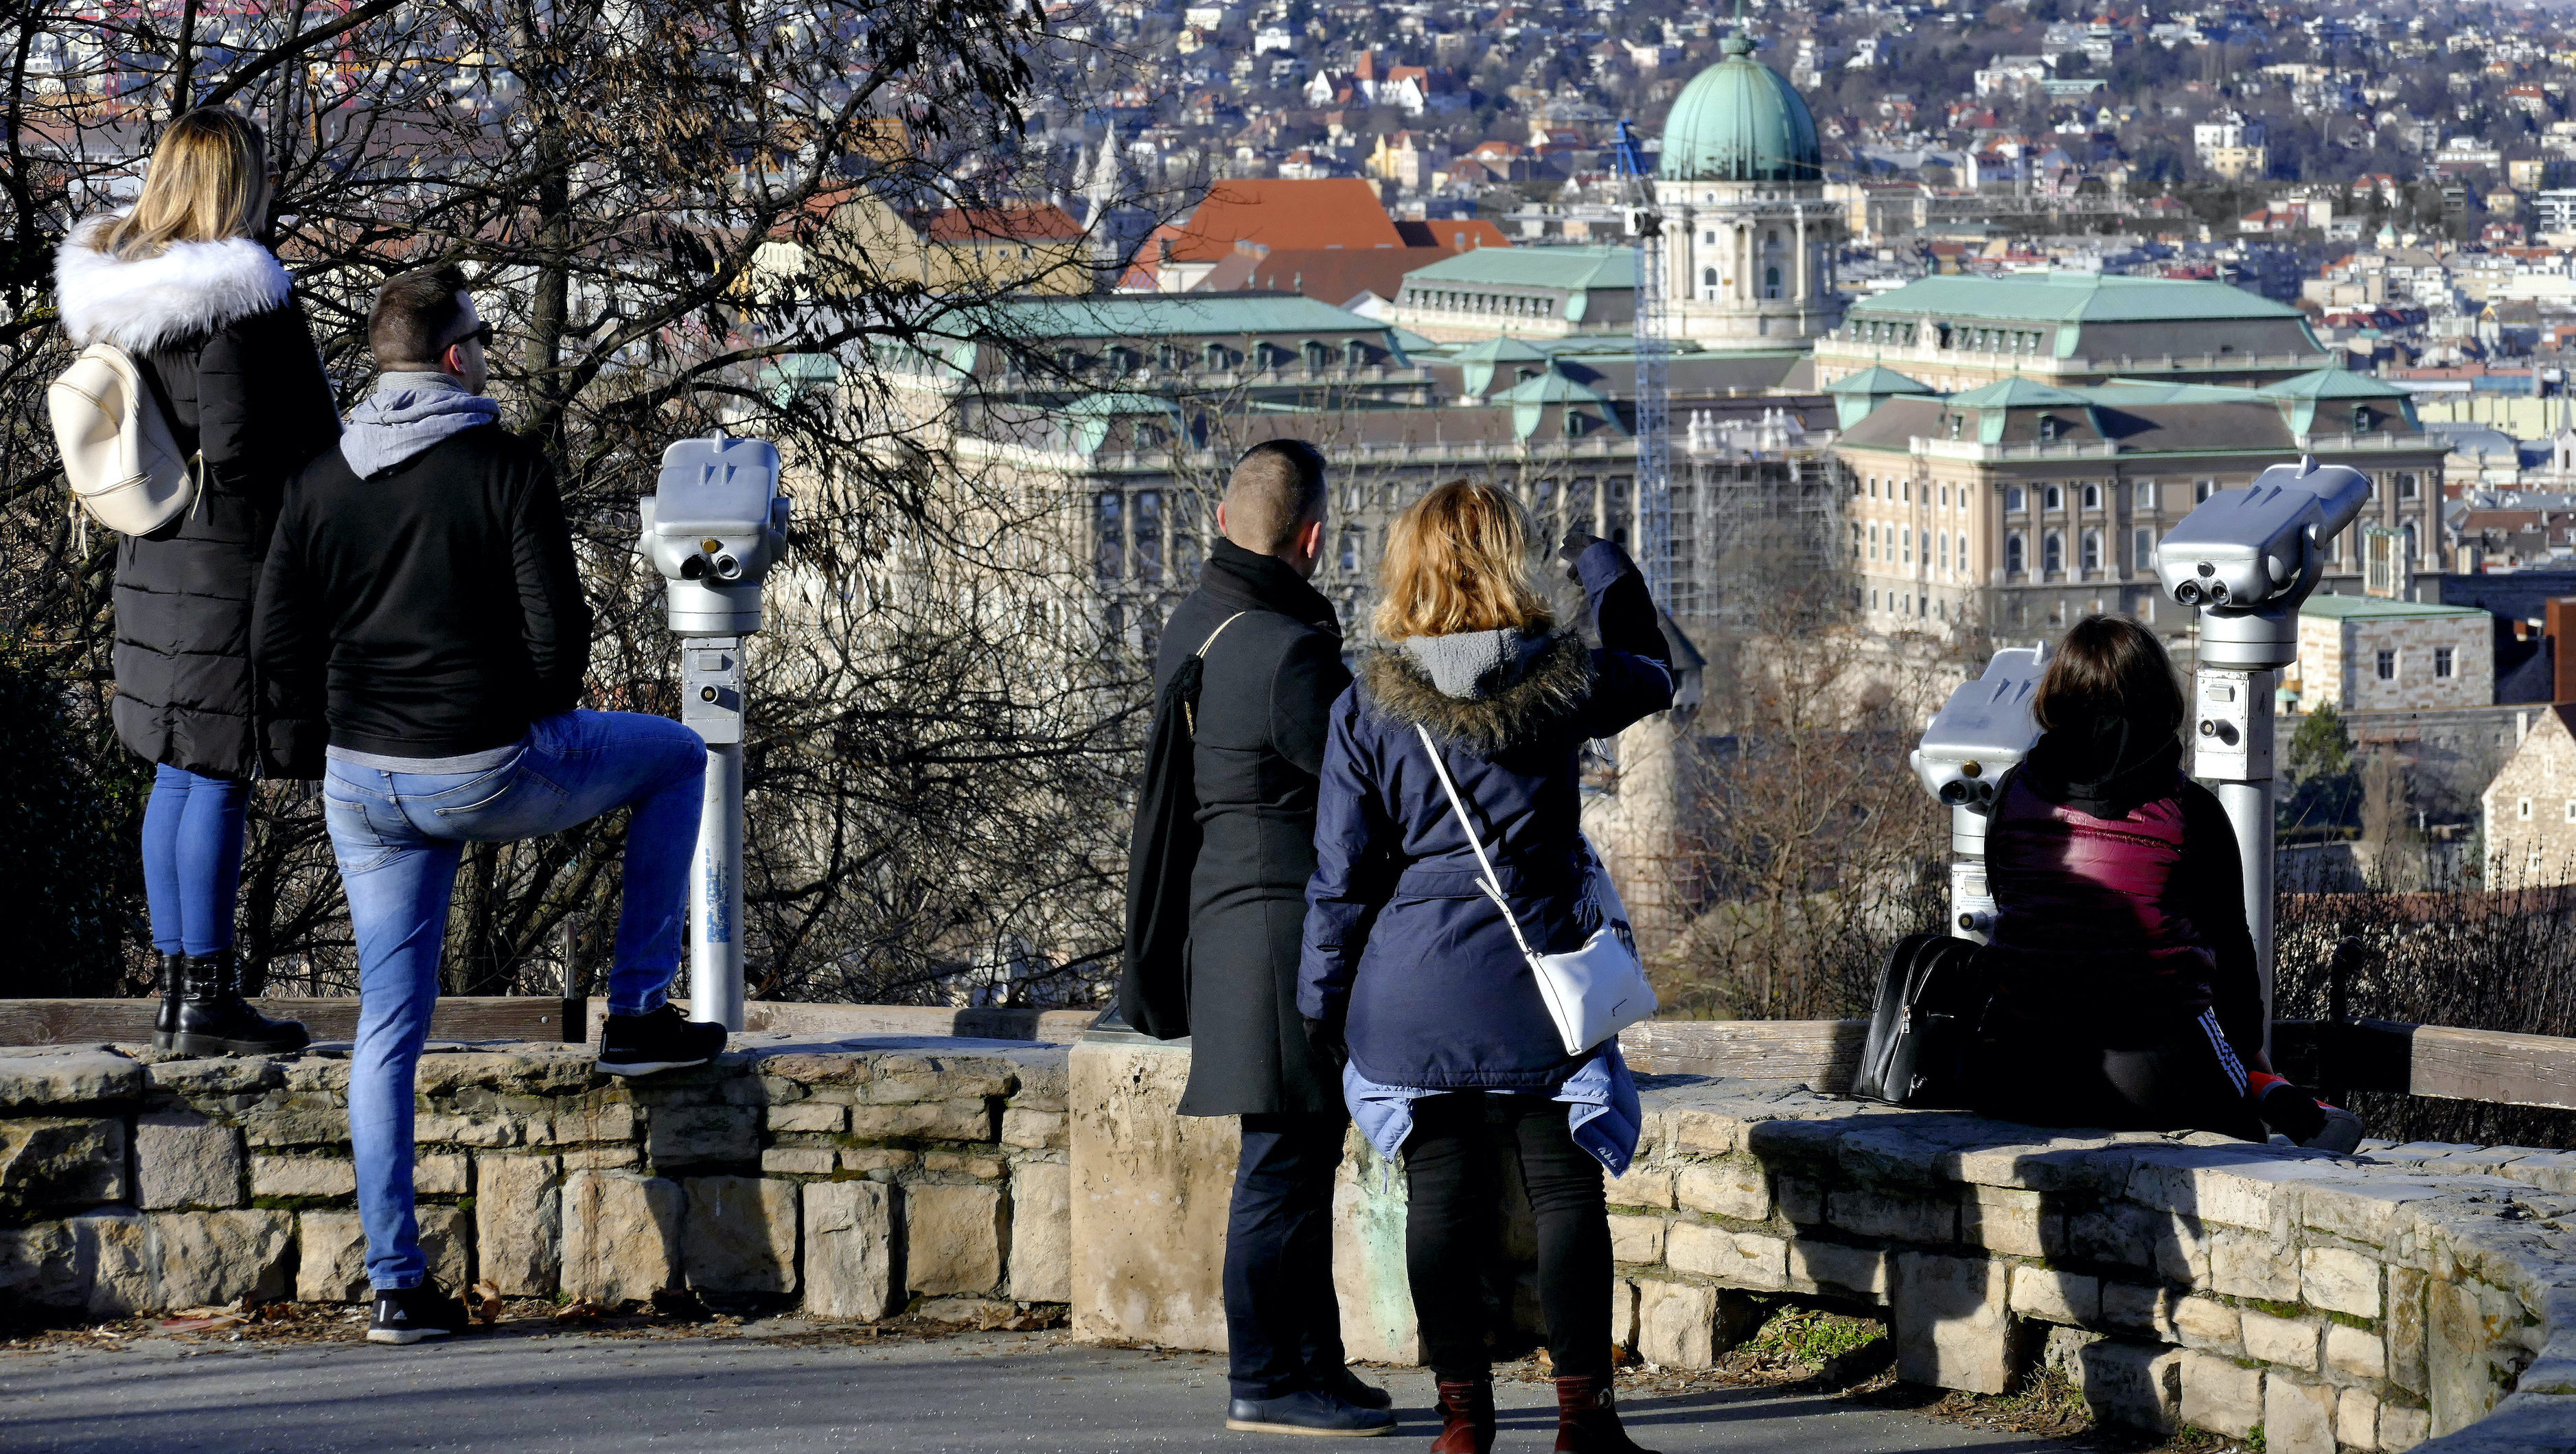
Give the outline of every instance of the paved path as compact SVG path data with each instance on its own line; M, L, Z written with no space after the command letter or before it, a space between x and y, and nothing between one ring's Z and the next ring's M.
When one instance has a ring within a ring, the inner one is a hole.
M1180 1448L1315 1451L1316 1442L1223 1430L1223 1365L1215 1358L1082 1348L1051 1335L994 1334L875 1346L739 1337L615 1337L509 1332L443 1346L187 1344L156 1338L121 1351L48 1348L0 1355L0 1446L14 1454L217 1451L227 1454L399 1454L420 1450L500 1450L538 1454L631 1454L638 1450L738 1451L897 1450L912 1454L1026 1454ZM1716 1390L1633 1402L1628 1423L1642 1441L1666 1454L1757 1450L1788 1454L1881 1454L1953 1448L2000 1454L2059 1454L2056 1441L1980 1433L1922 1417L1750 1390ZM1502 1450L1539 1451L1552 1447L1553 1413L1546 1384L1505 1382ZM1428 1375L1402 1372L1390 1379L1407 1418L1392 1440L1359 1449L1420 1449L1433 1432Z

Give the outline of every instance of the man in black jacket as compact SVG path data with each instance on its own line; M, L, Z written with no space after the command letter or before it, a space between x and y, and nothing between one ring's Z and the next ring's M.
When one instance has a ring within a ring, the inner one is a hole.
M1323 550L1326 489L1322 455L1303 441L1278 439L1255 447L1238 462L1216 515L1220 532L1199 587L1169 618L1156 667L1158 690L1189 657L1204 652L1192 758L1203 840L1190 878L1189 997L1192 1067L1181 1114L1241 1117L1242 1150L1229 1225L1224 1274L1230 1354L1229 1428L1308 1434L1382 1434L1394 1427L1388 1395L1354 1378L1345 1367L1331 1267L1331 1193L1348 1123L1336 1070L1311 1053L1294 1002L1328 709L1350 683L1333 606L1308 583Z
M620 807L632 807L600 1070L631 1075L706 1063L724 1049L723 1027L691 1022L666 993L679 964L686 881L703 800L704 743L670 718L577 710L592 624L550 468L539 451L500 427L498 404L482 396L489 334L453 268L400 275L383 287L369 321L369 344L384 375L333 449L288 483L255 610L253 654L281 759L325 780L325 818L345 884L360 966L362 1006L348 1093L358 1193L375 1302L368 1340L404 1344L461 1330L464 1311L427 1279L413 1209L413 1085L438 990L440 949L462 843L512 840L562 831ZM312 738L314 718L327 722L327 751Z

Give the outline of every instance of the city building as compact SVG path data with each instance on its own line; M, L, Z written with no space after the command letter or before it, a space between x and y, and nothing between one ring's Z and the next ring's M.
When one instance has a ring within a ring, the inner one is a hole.
M2297 679L2283 685L2295 691L2300 712L2331 704L2339 711L2419 711L2493 705L2496 617L2481 609L2348 594L2313 595L2299 610Z
M1480 248L1414 269L1405 275L1385 314L1389 322L1436 341L1467 341L1501 334L1545 339L1629 329L1635 317L1635 267L1632 247L1553 246L1541 248Z
M2304 454L2360 470L2374 479L2373 501L2352 529L2328 542L2327 581L2335 588L2361 590L2364 532L2381 526L2410 576L2438 570L2444 441L2418 426L2405 390L2361 375L2326 368L2258 388L2128 379L2071 389L2015 376L1949 394L1883 366L1829 384L1842 426L1833 448L1850 491L1846 541L1861 608L1882 628L1948 631L1964 623L2011 630L2061 625L2095 610L2127 614L2174 634L2189 626L2189 612L2159 598L2152 551L2167 529L2213 492L2244 487L2262 470Z
M2576 705L2562 704L2532 711L2527 732L2481 795L2482 837L2487 871L2496 887L2523 888L2576 882L2576 723Z
M2263 176L2267 166L2266 129L2263 121L2247 118L2235 111L2225 111L2193 126L2194 155L2202 168L2212 176L2232 181Z

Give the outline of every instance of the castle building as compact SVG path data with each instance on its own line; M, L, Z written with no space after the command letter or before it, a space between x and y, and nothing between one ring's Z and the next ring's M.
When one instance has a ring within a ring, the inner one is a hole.
M1675 339L1714 348L1819 338L1840 324L1843 308L1834 288L1830 258L1847 210L1826 196L1819 131L1805 102L1783 78L1754 59L1752 40L1739 31L1722 42L1723 59L1694 78L1676 99L1666 122L1654 187L1664 229L1665 292Z

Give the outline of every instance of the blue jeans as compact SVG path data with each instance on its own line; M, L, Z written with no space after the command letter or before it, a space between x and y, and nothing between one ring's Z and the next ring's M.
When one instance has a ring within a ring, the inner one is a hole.
M514 758L488 771L407 775L330 760L325 785L326 820L346 890L360 965L361 1010L348 1094L358 1196L374 1288L416 1287L426 1273L413 1209L414 1078L439 988L439 959L462 843L505 842L562 831L627 805L635 809L627 833L621 913L607 995L611 1014L635 1015L659 1008L680 963L687 883L703 802L704 743L692 730L669 718L581 710L534 722Z
M249 783L238 780L205 776L166 764L158 766L144 817L141 846L148 907L155 949L164 954L213 955L234 945L235 898L241 872Z

